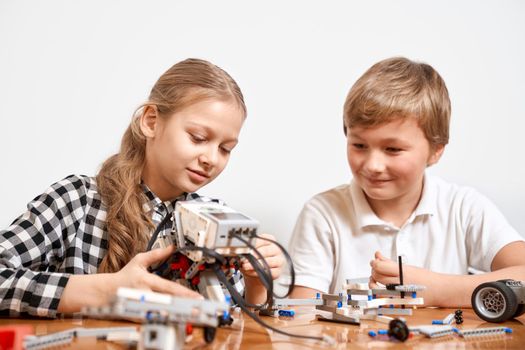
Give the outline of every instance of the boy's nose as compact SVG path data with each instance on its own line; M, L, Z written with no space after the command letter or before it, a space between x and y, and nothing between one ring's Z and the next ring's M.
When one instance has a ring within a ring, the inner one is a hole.
M379 173L384 171L386 167L385 164L385 160L383 155L379 152L371 151L365 161L364 167L368 173Z

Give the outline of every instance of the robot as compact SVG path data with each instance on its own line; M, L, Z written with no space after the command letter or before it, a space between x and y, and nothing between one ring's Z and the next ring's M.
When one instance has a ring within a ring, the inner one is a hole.
M519 316L525 313L525 282L521 281L517 281L510 279L496 281L483 283L474 290L471 298L472 308L479 317L487 322L500 323Z

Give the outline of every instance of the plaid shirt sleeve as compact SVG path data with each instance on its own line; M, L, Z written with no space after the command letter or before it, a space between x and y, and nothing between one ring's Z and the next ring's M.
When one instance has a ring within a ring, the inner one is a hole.
M28 204L28 210L14 221L6 230L0 231L0 315L5 316L31 315L49 317L55 317L62 293L68 281L70 274L63 271L62 264L65 258L67 247L65 243L69 235L75 231L79 224L77 217L81 217L82 205L82 181L80 177L71 176L53 185L44 193Z

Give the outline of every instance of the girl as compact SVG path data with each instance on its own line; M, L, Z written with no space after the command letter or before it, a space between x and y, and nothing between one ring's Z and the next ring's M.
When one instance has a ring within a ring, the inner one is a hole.
M246 116L246 108L241 91L235 81L224 71L211 63L197 59L188 59L176 64L163 74L152 88L148 101L139 107L122 139L120 152L107 159L96 177L70 176L54 184L44 193L28 204L28 210L0 234L0 315L16 316L23 314L53 317L58 313L78 312L83 306L99 306L107 303L118 287L141 288L186 297L200 297L198 294L174 282L147 272L149 266L166 260L175 250L171 247L144 252L151 234L157 224L173 211L176 200L200 199L195 191L214 180L226 166L231 152L237 144L240 131ZM265 290L249 263L243 263L248 302L259 302L265 299ZM258 240L256 244L270 266L273 279L279 276L284 260L279 249L266 241Z

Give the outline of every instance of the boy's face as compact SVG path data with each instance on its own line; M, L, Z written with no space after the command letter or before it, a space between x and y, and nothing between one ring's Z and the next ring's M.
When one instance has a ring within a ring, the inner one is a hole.
M414 117L395 120L372 128L365 128L357 126L350 128L347 137L347 151L348 161L355 181L363 190L372 208L382 204L410 203L415 206L418 202L422 191L424 171L426 167L437 162L443 151L443 145L433 150Z
M152 107L142 118L141 123L142 129L147 138L146 155L146 161L143 173L143 180L160 199L167 200L174 198L185 192L194 192L215 179L223 170L227 164L231 152L238 142L238 137L244 120L244 116L241 110L235 103L216 100L205 100L191 105L177 112L165 119L157 117Z

